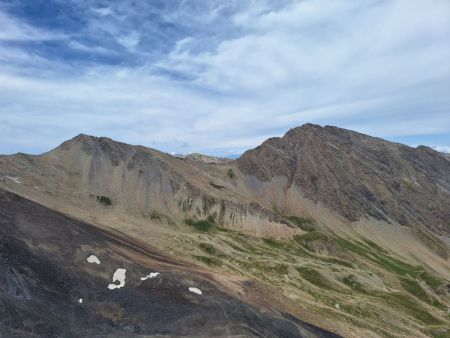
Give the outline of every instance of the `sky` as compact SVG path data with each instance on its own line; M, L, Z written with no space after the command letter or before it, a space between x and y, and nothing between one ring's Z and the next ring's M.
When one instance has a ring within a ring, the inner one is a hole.
M199 152L221 156L235 156L273 136L281 136L289 129L307 123L338 126L414 146L424 144L450 153L450 0L444 0L257 0L119 0L0 0L0 154L22 152L36 154L44 152L80 133L108 137L131 144L140 144L171 153Z

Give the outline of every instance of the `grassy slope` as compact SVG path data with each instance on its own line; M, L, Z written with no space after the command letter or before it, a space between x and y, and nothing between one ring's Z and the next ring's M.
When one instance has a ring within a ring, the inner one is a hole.
M421 332L430 336L439 337L450 334L449 330L450 318L447 312L449 297L441 291L447 282L423 267L413 265L394 256L386 250L367 239L355 240L329 235L313 230L290 241L281 241L273 239L259 239L219 227L209 220L208 226L200 226L194 222L186 221L194 229L190 236L174 240L174 250L182 255L190 254L192 258L215 269L230 271L243 275L250 275L282 289L290 298L306 306L311 310L323 316L356 328L369 330L381 336L392 337L403 335L410 336ZM321 255L317 247L330 249L327 255Z

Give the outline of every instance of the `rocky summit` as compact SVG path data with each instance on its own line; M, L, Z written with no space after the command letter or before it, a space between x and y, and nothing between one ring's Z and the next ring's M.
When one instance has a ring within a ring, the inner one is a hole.
M271 138L255 149L248 151L238 159L238 166L245 175L253 175L263 181L269 181L275 177L286 177L288 187L295 185L308 198L336 211L350 221L356 221L363 217L371 217L375 219L407 226L420 225L440 235L450 236L450 162L445 155L424 146L415 148L335 127L308 124L290 130L282 138Z
M445 337L449 335L450 281L449 247L450 243L450 161L449 156L423 146L415 148L335 127L308 124L290 130L282 137L272 138L234 160L201 155L174 156L149 148L117 142L108 138L80 135L41 155L20 154L0 156L0 268L2 272L0 287L0 332L4 337L59 336L169 337L178 336L201 337Z

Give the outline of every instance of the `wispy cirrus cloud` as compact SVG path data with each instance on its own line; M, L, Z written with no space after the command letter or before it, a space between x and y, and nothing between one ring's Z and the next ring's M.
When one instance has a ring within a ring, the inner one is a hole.
M172 152L200 151L218 154L237 153L256 145L269 136L280 135L290 128L308 122L336 125L396 140L408 137L409 144L415 144L414 137L428 135L430 146L439 137L439 144L450 144L450 96L450 2L443 0L416 0L331 2L322 0L287 1L154 1L150 2L114 1L108 2L76 0L50 0L37 7L31 2L10 3L0 2L0 37L0 120L2 134L0 152L28 151L41 152L80 132L108 136L127 142L144 144Z
M19 19L0 11L0 41L4 42L11 41L47 41L54 40L65 39L68 37L63 34L42 29L33 26L23 22Z

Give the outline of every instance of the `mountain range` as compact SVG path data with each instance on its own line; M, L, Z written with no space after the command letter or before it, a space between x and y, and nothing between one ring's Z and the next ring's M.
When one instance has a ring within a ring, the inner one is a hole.
M115 334L122 337L151 336L196 336L333 337L444 337L449 334L450 278L449 252L450 240L450 157L423 145L415 148L335 127L306 124L290 130L283 137L271 138L233 161L199 154L177 157L149 148L81 134L42 155L17 154L0 156L0 220L2 227L1 265L4 281L0 287L0 301L5 304L0 331L5 335L72 336L83 324L84 336ZM115 268L125 267L132 281L117 290L108 290ZM146 281L137 277L154 270L161 274ZM101 265L86 263L89 255L99 257ZM154 308L154 315L148 317L146 306ZM189 291L189 286L202 291L201 295Z

